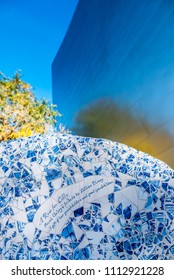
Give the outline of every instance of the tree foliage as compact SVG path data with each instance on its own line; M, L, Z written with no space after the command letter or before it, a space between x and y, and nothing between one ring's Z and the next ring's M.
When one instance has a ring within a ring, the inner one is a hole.
M5 141L16 138L21 137L31 136L37 134L37 133L41 134L46 133L56 124L56 117L61 116L59 112L55 110L56 105L51 104L50 102L44 99L37 101L32 88L29 84L21 80L21 76L19 72L16 73L13 78L8 78L0 72L0 141Z

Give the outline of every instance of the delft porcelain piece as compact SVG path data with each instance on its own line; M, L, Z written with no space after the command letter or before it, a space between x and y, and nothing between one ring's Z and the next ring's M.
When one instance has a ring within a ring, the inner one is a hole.
M121 144L107 140L57 134L49 134L49 135L29 137L0 144L0 258L9 260L14 259L31 259L35 260L44 259L59 259L63 260L72 259L80 260L93 259L124 259L128 260L135 259L174 259L174 171L164 163L146 154Z

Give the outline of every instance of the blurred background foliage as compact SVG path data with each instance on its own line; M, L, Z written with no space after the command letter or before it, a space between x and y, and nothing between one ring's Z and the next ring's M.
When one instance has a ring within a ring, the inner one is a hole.
M13 139L20 137L25 137L34 135L38 133L39 134L47 133L51 129L53 128L56 123L56 117L61 116L61 115L56 109L56 105L51 104L50 102L44 99L37 101L32 88L29 84L21 80L21 75L19 71L11 78L6 77L1 71L0 74L0 141L5 141Z
M127 106L122 107L117 105L117 104L113 99L109 98L102 98L92 102L91 104L80 110L76 116L74 129L72 129L76 134L85 136L106 138L115 141L120 142L137 149L147 153L160 159L164 161L174 168L173 158L170 153L166 153L166 148L170 149L170 147L173 147L174 137L167 132L167 130L162 129L156 125L151 124L140 112L134 112L130 110Z

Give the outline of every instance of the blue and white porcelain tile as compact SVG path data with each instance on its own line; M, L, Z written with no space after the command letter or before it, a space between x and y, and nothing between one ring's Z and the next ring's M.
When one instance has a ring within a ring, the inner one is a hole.
M174 171L164 163L146 154L119 143L113 142L108 140L56 134L42 135L0 143L0 259L7 259L95 259L174 259Z

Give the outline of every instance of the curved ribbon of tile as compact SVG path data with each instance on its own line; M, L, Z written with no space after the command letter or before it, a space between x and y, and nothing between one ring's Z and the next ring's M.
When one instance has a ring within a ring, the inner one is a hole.
M164 163L146 154L122 144L102 139L87 138L69 135L51 134L42 136L37 136L0 143L0 259L7 259L121 259L174 259L174 171Z

